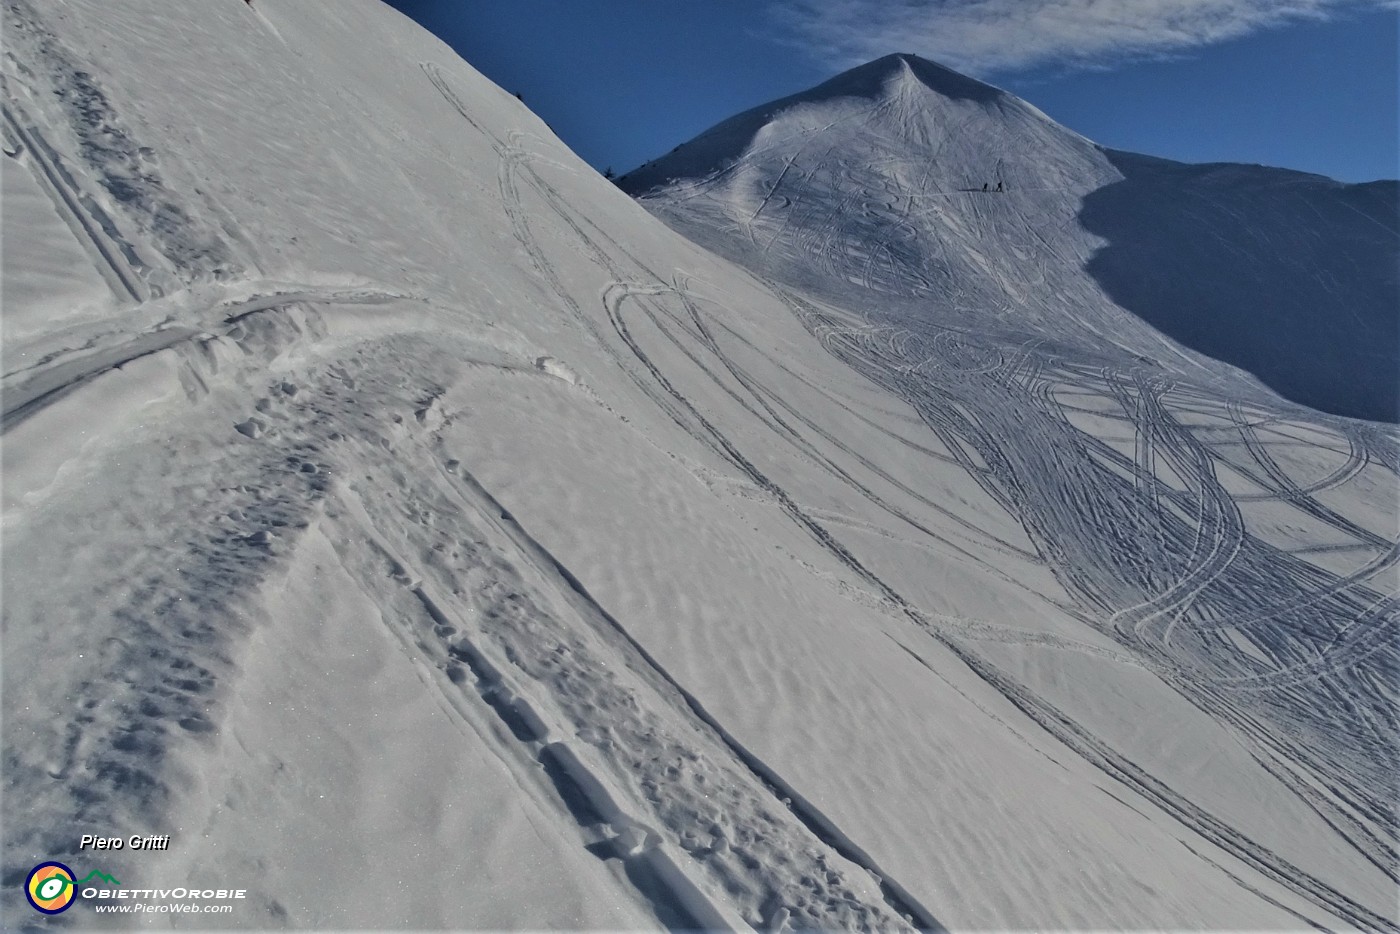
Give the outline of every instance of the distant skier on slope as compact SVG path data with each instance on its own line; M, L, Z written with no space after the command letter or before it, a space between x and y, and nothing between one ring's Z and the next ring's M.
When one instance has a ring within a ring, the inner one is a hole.
M996 187L995 192L1004 192L1004 185L1003 181L999 180Z
M984 182L982 189L983 192L989 192L989 182Z

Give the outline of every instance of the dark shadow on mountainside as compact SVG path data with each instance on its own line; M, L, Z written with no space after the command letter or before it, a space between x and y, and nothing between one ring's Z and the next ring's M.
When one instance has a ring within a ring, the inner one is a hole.
M1114 301L1188 348L1248 371L1284 398L1327 413L1391 423L1400 420L1400 182L1386 181L1352 185L1293 171L1246 165L1189 165L1111 150L1107 155L1126 178L1087 195L1079 217L1085 228L1108 241L1086 266Z

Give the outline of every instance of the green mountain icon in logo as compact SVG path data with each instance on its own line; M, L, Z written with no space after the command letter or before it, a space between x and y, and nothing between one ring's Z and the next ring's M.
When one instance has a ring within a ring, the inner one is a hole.
M121 886L120 882L111 876L94 869L87 877L76 883L76 885L81 886L86 884L95 878L112 885Z

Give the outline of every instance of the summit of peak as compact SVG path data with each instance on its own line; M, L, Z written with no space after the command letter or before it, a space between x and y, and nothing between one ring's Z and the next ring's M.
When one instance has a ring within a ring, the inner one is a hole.
M913 53L891 53L843 72L800 96L809 100L838 96L879 96L888 93L892 82L913 79L933 92L952 99L990 102L1006 95L1004 91Z
M780 160L818 134L853 160L865 159L871 137L905 142L901 157L918 159L931 153L952 126L964 127L959 144L971 166L1003 159L1008 148L1038 149L1050 121L1012 94L911 53L893 53L854 67L806 90L745 111L718 124L669 153L623 175L619 183L624 190L636 196L682 180L707 178L740 161L752 150ZM1055 125L1056 135L1073 135Z

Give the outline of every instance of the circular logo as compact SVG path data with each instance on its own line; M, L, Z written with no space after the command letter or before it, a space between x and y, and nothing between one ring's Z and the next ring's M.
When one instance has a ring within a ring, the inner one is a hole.
M62 863L50 861L42 863L33 868L26 879L25 888L26 896L30 905L38 911L47 914L58 914L69 908L76 895L75 879L72 870Z

